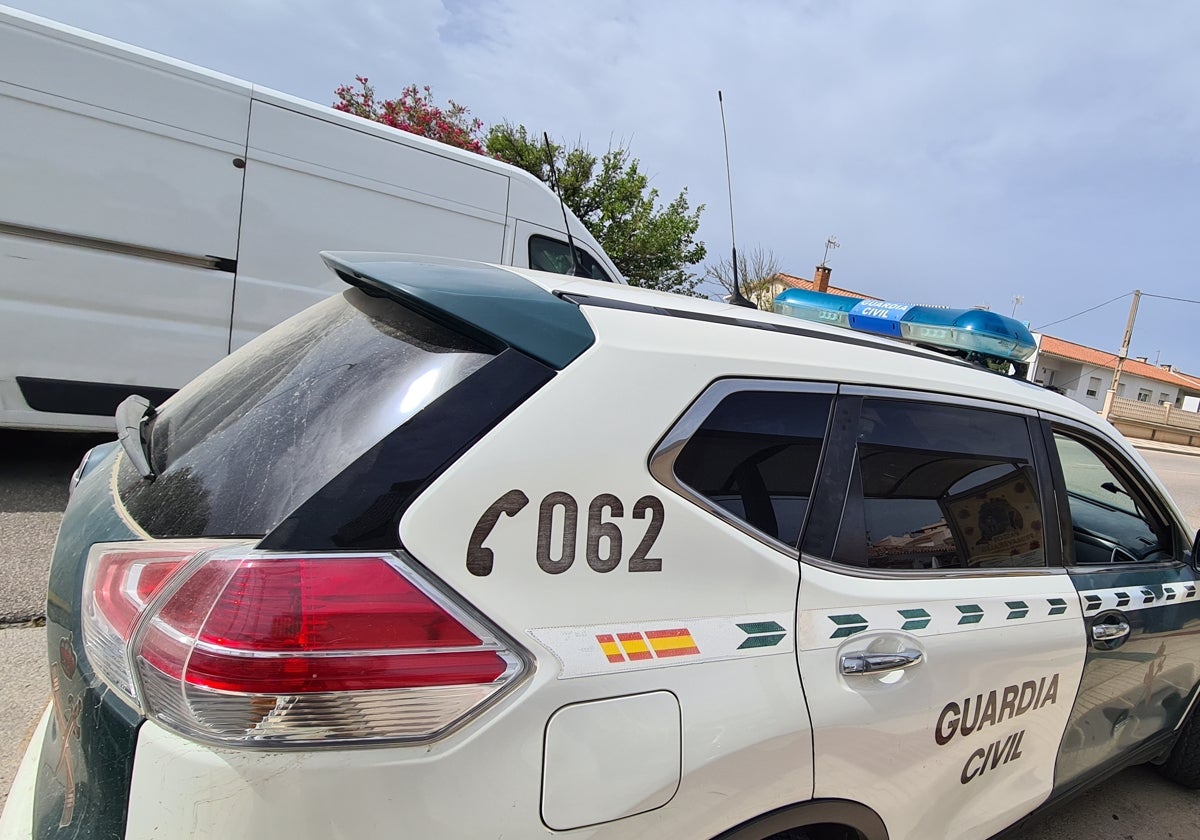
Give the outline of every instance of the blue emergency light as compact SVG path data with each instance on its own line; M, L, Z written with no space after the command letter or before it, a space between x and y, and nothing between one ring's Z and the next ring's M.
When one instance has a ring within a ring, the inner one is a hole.
M982 309L954 309L938 306L904 304L790 288L775 298L774 311L779 314L891 337L970 358L981 355L985 361L1006 362L1021 365L1029 359L1036 349L1035 339L1027 327L1015 319Z

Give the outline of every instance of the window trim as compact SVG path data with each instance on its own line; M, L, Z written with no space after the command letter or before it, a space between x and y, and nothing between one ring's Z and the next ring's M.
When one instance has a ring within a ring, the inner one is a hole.
M880 386L843 385L838 392L843 396L858 396L869 398L936 403L1030 417L1038 417L1038 411L1016 403L1006 403L961 395L911 389L897 389ZM1045 393L1043 389L1030 383L1030 387L1035 388L1038 393Z
M1098 430L1070 418L1039 411L1042 421L1042 432L1044 443L1050 457L1055 493L1062 529L1061 535L1063 563L1068 570L1075 573L1091 573L1109 570L1123 570L1174 567L1190 564L1186 555L1191 547L1187 528L1181 523L1170 506L1164 502L1163 493L1137 463L1122 451L1122 447ZM1143 561L1097 565L1076 563L1072 541L1068 539L1072 523L1068 501L1065 477L1054 441L1056 430L1077 439L1091 450L1107 468L1129 484L1149 505L1153 514L1168 526L1172 537L1171 560Z
M1055 523L1049 523L1049 517L1057 513L1049 477L1045 474L1047 454L1041 448L1045 445L1033 426L1039 413L1025 406L944 393L877 386L842 385L832 415L830 436L822 460L818 488L822 497L830 495L830 484L843 487L842 498L850 504L849 492L857 443L857 418L862 398L870 398L951 405L978 409L1025 418L1031 446L1043 511L1043 523L1057 531ZM1046 543L1047 565L1042 567L908 570L879 569L843 564L815 552L832 553L842 522L843 504L835 512L825 509L823 515L836 518L838 523L827 546L812 545L813 535L811 527L806 525L801 555L802 562L837 574L869 580L915 581L920 580L970 578L1023 577L1067 574L1059 547L1062 541L1052 542L1048 533ZM850 419L850 432L838 429ZM850 407L851 416L844 415ZM817 508L815 503L809 515Z
M674 464L683 448L721 401L732 394L746 391L829 395L834 397L834 407L837 401L838 386L832 383L809 381L744 378L727 378L713 381L683 413L662 438L649 457L648 462L649 471L658 482L673 492L695 504L706 512L769 547L795 560L799 560L800 553L797 546L788 544L760 530L711 501L678 478L674 470ZM817 470L817 484L814 488L814 497L821 480L824 458L830 444L828 427ZM801 528L802 537L812 509L811 503L804 524Z

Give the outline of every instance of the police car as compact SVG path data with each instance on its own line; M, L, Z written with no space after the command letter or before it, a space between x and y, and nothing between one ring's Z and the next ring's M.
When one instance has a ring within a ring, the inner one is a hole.
M1161 484L1111 427L1068 399L919 345L931 345L1011 370L1031 348L1024 327L1000 316L785 296L774 314L557 275L442 260L363 254L324 255L350 287L237 351L158 408L132 397L118 414L122 441L93 450L81 466L54 553L47 618L52 698L17 776L0 829L2 838L685 838L733 840L987 838L1132 763L1153 762L1184 785L1200 786L1200 727L1193 712L1200 680L1200 613L1194 541Z

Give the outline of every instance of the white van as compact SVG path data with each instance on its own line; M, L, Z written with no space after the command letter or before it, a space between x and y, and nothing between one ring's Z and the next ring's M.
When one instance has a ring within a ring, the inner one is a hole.
M559 200L540 180L512 166L21 12L0 6L0 426L74 430L112 430L115 405L135 390L157 402L248 340L339 288L317 254L322 249L383 249L450 256L545 270L568 270L569 252ZM581 274L619 281L617 268L577 219L569 215Z

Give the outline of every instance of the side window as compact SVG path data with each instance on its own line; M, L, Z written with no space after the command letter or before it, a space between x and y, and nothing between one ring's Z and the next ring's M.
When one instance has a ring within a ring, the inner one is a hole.
M1156 515L1137 487L1122 477L1122 471L1112 468L1113 456L1103 457L1097 447L1057 430L1054 434L1055 446L1063 472L1072 524L1075 560L1076 564L1089 565L1167 560L1173 556L1171 529Z
M532 269L570 275L572 270L569 247L566 242L539 235L529 237L529 264ZM576 251L576 263L579 275L593 279L612 282L611 278L591 255L577 246Z
M743 391L727 395L707 417L683 447L673 465L676 478L700 496L772 538L792 546L797 545L813 489L833 398L831 394L778 391Z
M835 552L837 562L869 568L923 571L940 569L1031 568L1046 566L1042 513L1027 423L1023 417L978 409L883 399L865 399L861 411L850 489Z

